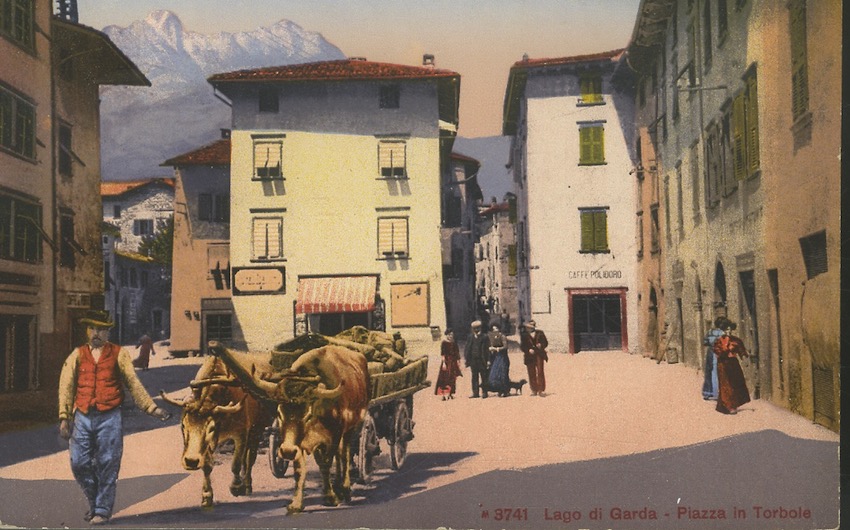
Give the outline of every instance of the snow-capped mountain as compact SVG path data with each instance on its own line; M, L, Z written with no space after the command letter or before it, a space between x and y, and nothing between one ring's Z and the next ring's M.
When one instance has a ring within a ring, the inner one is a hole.
M230 127L230 108L216 98L206 78L215 73L242 69L346 58L344 53L318 33L306 30L287 20L249 32L204 34L186 30L177 15L169 11L154 11L144 20L134 22L127 27L109 26L102 30L140 69L152 83L152 87L134 87L116 86L104 87L102 94L102 175L105 180L121 180L147 177L168 173L168 169L159 167L165 159L201 146L217 138L220 128Z

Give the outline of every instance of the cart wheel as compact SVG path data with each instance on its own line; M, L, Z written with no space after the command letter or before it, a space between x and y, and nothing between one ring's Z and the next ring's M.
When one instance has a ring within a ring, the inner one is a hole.
M407 403L402 401L398 403L394 416L393 425L394 432L391 441L391 459L392 469L396 470L400 469L403 464L406 457L408 443L413 437L413 423Z
M281 436L279 424L276 419L271 428L268 447L269 465L273 476L277 478L283 478L288 468L289 462L288 460L278 457L278 450L281 444Z
M358 451L355 457L355 463L358 473L358 482L362 484L366 484L370 482L372 471L373 473L373 457L380 452L379 443L375 424L371 414L367 413L363 423L359 438Z

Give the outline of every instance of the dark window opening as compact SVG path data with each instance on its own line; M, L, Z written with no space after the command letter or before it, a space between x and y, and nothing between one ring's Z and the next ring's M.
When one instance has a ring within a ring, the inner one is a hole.
M819 275L828 271L827 247L826 232L822 231L800 239L800 244L807 275L807 279L811 279Z
M258 107L259 112L278 113L279 111L279 97L277 88L267 87L262 87L259 89L258 98L259 102Z
M60 266L73 269L75 265L74 233L75 229L74 217L70 215L62 215L60 219L60 235L61 239L60 252Z
M58 170L61 176L72 176L73 172L72 143L72 131L71 127L65 124L60 124L58 132Z
M380 87L380 108L385 109L396 108L400 108L400 89L399 85L386 85Z

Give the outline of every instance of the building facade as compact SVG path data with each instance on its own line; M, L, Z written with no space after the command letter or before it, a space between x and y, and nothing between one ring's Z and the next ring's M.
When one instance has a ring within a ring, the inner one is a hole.
M450 169L447 173L443 191L441 239L442 243L444 294L446 306L446 325L454 330L458 338L466 336L470 323L476 319L476 283L474 259L473 254L476 236L477 210L482 198L482 193L478 183L477 174L480 168L480 162L470 157L457 153L452 153Z
M509 192L502 203L496 202L494 198L491 204L481 207L479 212L478 237L475 252L476 279L478 300L487 304L490 318L500 319L503 314L508 314L509 324L508 332L516 332L519 314L517 283L516 216L516 196Z
M631 180L634 117L631 72L621 63L622 50L590 55L550 59L522 59L511 68L505 98L503 134L512 136L511 162L517 199L517 271L518 309L521 320L534 319L546 333L555 351L630 350L629 338L636 335L634 190Z
M350 59L217 74L208 79L215 89L232 101L230 254L234 319L248 349L265 349L306 330L334 334L353 325L402 332L409 342L438 340L445 321L440 232L441 176L449 158L457 129L459 74L427 65L414 67Z
M839 2L691 1L643 0L629 53L630 63L639 73L637 107L645 94L652 93L660 132L655 135L655 155L659 160L665 248L663 279L666 301L663 318L668 328L666 357L700 367L706 353L700 342L716 316L725 316L739 323L737 331L753 356L743 364L752 395L773 401L836 430L838 426L839 319L838 300L840 153L841 6Z
M121 236L116 243L118 250L136 253L145 238L156 235L174 216L175 178L153 178L148 179L127 181L110 181L101 183L102 209L102 219L118 228Z
M76 321L86 309L103 307L103 284L100 233L100 163L99 86L106 84L150 85L138 69L103 33L78 24L75 18L54 17L50 0L23 0L0 2L3 15L0 26L0 178L0 298L0 405L3 421L30 421L55 417L58 375L65 358L82 337Z
M192 151L167 160L163 165L172 166L175 172L175 204L172 276L171 336L169 350L174 357L205 353L208 342L214 340L230 344L240 329L235 329L231 296L230 241L230 173L231 145L228 132L227 137Z

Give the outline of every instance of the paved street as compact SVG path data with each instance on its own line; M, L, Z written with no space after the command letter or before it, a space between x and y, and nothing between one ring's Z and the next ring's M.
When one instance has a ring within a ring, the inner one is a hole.
M442 402L430 389L417 393L414 407L415 433L404 468L391 472L387 454L378 459L379 470L369 486L356 486L351 505L332 508L321 506L317 467L311 463L303 515L285 516L293 480L272 478L264 453L256 462L253 497L233 498L229 492L229 457L223 454L212 476L217 505L208 511L200 508L201 474L185 472L178 464L183 441L174 418L166 425L133 412L130 417L133 433L127 436L113 526L141 527L467 528L830 528L838 525L838 435L762 400L747 404L736 417L719 414L700 397L701 373L682 365L669 365L621 352L592 352L572 356L553 353L547 367L548 397L522 396L469 400L469 376L459 379L458 399ZM49 438L57 447L55 427L0 436L3 459L0 469L0 523L21 526L84 526L85 502L71 475L66 450L49 454ZM159 355L143 379L152 393L162 387L180 397L180 381L191 379L199 359L163 360ZM519 351L511 351L511 378L526 377ZM429 367L434 381L439 362L435 345Z

